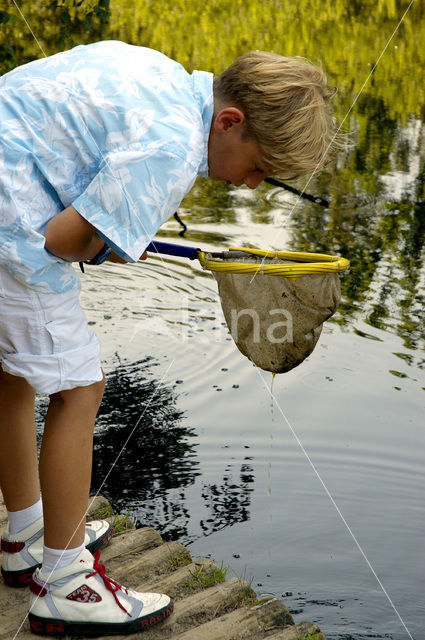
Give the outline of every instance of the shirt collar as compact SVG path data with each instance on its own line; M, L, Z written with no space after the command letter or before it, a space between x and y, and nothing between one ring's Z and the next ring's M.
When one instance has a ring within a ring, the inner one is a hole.
M198 102L202 117L204 132L204 147L201 160L198 171L199 176L204 177L208 177L208 143L214 108L213 93L213 74L209 72L199 71L194 70L192 74L194 95Z

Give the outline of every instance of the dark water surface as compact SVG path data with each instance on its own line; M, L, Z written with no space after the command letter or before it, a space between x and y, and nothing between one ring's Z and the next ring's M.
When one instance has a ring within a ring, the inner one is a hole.
M179 210L189 229L183 241L173 219L161 229L160 238L216 250L236 244L335 253L351 259L351 270L341 277L343 298L338 313L326 324L316 351L297 370L274 378L252 366L236 349L224 326L214 278L192 261L152 258L138 265L108 265L88 270L83 279L82 303L101 342L108 385L97 423L92 490L105 494L117 510L130 513L138 524L157 527L165 537L187 543L193 556L210 555L230 568L229 573L249 579L258 593L281 596L297 620L316 620L330 639L425 639L424 469L425 409L424 305L425 289L425 91L425 4L416 1L365 87L361 88L409 3L405 2L299 2L235 3L223 22L224 4L208 3L200 21L198 3L177 0L169 10L161 3L116 3L112 8L112 27L99 35L157 47L191 67L213 69L249 48L263 48L322 59L339 89L337 112L341 120L362 90L345 124L353 132L354 150L340 154L329 170L309 183L308 191L331 200L329 209L301 201L281 190L263 184L254 192L199 180ZM50 53L56 22L46 18L42 29L31 23ZM177 30L185 28L196 5L189 38L167 32L169 23ZM23 27L7 23L5 28L16 31L15 53L21 51ZM35 21L40 2L22 2L22 9ZM32 40L27 41L29 52L38 55ZM154 17L161 6L161 20Z

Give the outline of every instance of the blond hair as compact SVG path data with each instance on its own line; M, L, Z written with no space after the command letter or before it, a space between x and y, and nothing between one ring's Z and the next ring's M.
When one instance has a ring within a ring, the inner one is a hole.
M267 173L288 179L297 177L309 172L321 170L328 159L331 143L336 127L329 105L329 100L335 92L328 89L326 76L322 70L304 58L280 56L272 53L253 51L238 58L224 71L214 79L214 96L227 106L235 106L243 111L246 119L245 138L252 139L259 144Z

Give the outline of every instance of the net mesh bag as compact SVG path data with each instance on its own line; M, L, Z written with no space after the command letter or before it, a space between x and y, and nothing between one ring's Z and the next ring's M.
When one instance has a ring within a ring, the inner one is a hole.
M297 265L297 261L281 259L277 257L259 259L258 255L237 251L229 251L220 254L220 258L208 263L217 282L223 312L230 332L239 350L256 365L263 369L276 373L287 372L301 363L313 351L321 334L323 323L335 313L340 300L340 285L338 272L321 272L298 276L277 275L266 272L267 265ZM226 263L236 263L243 265L257 265L252 273L238 273L226 269Z

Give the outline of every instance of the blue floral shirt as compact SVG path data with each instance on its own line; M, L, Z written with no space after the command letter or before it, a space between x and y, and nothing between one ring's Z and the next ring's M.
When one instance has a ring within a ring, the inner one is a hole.
M115 41L105 41L73 49L17 68L0 78L0 260L16 278L37 289L48 292L64 291L78 285L79 280L71 264L52 255L44 249L44 230L48 221L60 211L72 204L79 213L98 229L99 234L114 251L128 261L137 261L163 222L172 215L199 175L208 176L208 139L213 112L212 74L200 71L188 74L182 66L156 51Z

